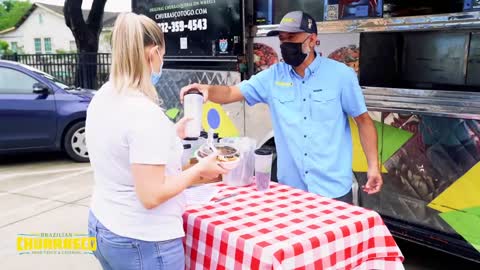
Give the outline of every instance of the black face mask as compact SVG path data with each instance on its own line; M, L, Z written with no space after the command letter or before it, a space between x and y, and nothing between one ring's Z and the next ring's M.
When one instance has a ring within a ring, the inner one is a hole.
M303 43L310 37L307 37L302 43L285 42L280 45L281 51L282 56L285 63L294 67L296 67L302 64L308 55L308 54L303 53L303 48L302 50Z

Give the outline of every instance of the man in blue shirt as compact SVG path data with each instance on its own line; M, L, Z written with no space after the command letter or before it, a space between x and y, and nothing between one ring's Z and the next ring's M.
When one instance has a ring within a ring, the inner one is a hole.
M373 122L368 114L362 92L355 72L344 64L317 55L314 50L317 39L317 28L315 20L309 15L300 11L294 11L285 15L277 29L272 31L267 35L280 37L281 51L284 62L276 64L235 86L220 86L193 84L183 88L180 95L183 99L183 94L191 88L197 88L204 94L205 100L223 104L245 100L249 106L259 103L266 103L270 109L276 144L278 168L277 177L280 183L285 184L324 196L352 203L352 143L348 117L353 117L358 126L361 142L368 161L368 182L362 189L370 194L379 192L383 183L379 167L377 147L377 134Z

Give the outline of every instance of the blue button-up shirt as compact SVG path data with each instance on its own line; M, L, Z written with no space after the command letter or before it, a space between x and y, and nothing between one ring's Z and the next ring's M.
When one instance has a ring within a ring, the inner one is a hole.
M279 63L257 74L250 79L238 85L246 101L250 106L259 103L265 103L269 106L276 141L278 169L277 175L279 182L328 197L334 198L342 196L350 191L353 177L352 170L352 144L348 116L357 117L367 111L363 95L355 71L343 64L327 58L316 56L315 60L308 67L303 78L296 73L292 67L284 63Z

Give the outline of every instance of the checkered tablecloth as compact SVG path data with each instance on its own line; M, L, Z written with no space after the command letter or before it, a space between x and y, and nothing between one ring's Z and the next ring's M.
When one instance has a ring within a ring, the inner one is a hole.
M204 206L189 206L184 216L186 259L187 269L226 269L230 270L243 269L321 269L327 270L356 269L360 270L381 269L391 270L404 269L402 263L404 258L393 238L380 217L376 212L326 198L278 184L272 184L270 190L264 193L256 191L255 186L243 187L229 187L222 184L217 184L222 188L218 198L238 192L237 196Z

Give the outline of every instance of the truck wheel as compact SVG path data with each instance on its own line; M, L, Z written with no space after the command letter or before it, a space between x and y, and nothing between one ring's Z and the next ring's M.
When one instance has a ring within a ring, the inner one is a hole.
M64 143L64 147L65 151L69 157L75 161L80 162L89 162L88 151L86 146L85 133L85 123L86 122L82 121L77 123L70 127L66 133L63 141Z

